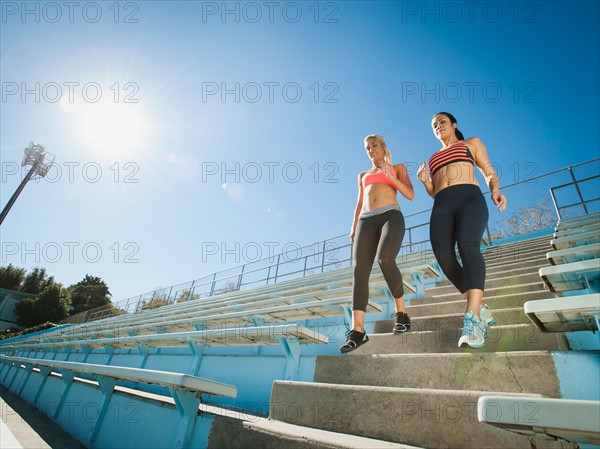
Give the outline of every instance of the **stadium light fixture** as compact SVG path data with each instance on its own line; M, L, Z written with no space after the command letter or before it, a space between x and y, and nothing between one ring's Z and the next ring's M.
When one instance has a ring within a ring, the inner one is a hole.
M31 166L31 168L14 193L0 214L0 223L1 225L6 216L29 180L34 179L42 178L46 176L54 161L54 156L47 152L46 152L44 147L31 141L28 147L25 148L24 153L25 154L21 165L22 167Z

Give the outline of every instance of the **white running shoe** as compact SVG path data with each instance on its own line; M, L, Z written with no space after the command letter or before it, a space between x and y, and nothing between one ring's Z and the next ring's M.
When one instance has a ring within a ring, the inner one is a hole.
M463 332L458 342L459 347L466 345L476 349L482 348L485 344L485 338L484 333L485 325L471 310L465 314L463 322Z
M488 334L487 329L492 325L496 323L495 320L492 315L492 312L488 305L484 305L486 306L480 306L480 319L482 323L484 326L484 337L487 338Z

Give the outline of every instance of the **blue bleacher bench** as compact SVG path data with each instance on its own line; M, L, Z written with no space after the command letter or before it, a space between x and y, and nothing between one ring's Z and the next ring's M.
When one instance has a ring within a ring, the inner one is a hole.
M17 393L21 395L35 369L43 377L33 400L36 405L50 374L55 373L60 374L64 383L64 387L57 402L56 408L52 418L56 419L65 403L68 393L76 375L92 376L97 381L103 396L100 412L91 430L90 441L95 441L105 416L117 382L122 381L159 385L169 389L181 418L179 428L175 430L178 447L187 448L190 442L197 416L202 394L236 397L238 389L234 386L180 373L124 367L18 357L11 357L0 354L0 374L2 383L10 388L20 371L24 369L26 374ZM12 379L8 379L12 372Z
M555 231L571 229L580 227L595 223L600 223L600 213L595 213L572 218L559 221L555 227Z
M506 396L481 396L478 401L478 420L525 436L536 436L552 440L562 440L573 443L586 444L600 444L600 401Z
M564 237L560 237L552 239L550 243L554 250L558 250L576 246L586 245L600 242L600 232L597 230L588 232L571 234L571 235Z
M205 346L230 346L281 345L286 358L285 373L286 379L293 379L297 378L300 362L300 344L325 344L329 342L328 337L313 329L307 328L296 323L274 325L231 327L232 328L216 327L200 331L173 332L79 340L70 340L55 342L47 342L25 341L4 345L0 349L4 351L11 351L23 353L27 351L36 353L40 351L55 352L64 349L70 354L71 349L79 349L84 353L83 362L86 362L93 349L103 349L107 354L106 365L110 365L116 348L131 349L137 349L141 356L139 368L144 368L150 354L150 349L173 347L189 347L194 357L192 368L192 374L197 375L200 370Z
M549 252L546 255L548 261L551 265L555 265L580 261L584 260L600 258L600 243L595 243L587 245L572 247Z
M594 293L598 291L600 278L600 259L592 259L588 260L539 268L539 275L548 289L552 292L562 292L566 291L588 289L590 293Z
M589 294L583 295L529 301L524 304L524 312L539 329L543 332L563 332L586 331L599 331L600 307L600 294Z
M600 223L595 223L575 228L565 229L561 229L555 232L553 235L554 238L561 238L570 237L579 234L583 234L591 232L600 232Z

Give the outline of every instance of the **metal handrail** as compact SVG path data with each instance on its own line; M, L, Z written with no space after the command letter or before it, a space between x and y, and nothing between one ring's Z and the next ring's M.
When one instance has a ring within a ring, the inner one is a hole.
M562 216L561 211L567 209L577 206L582 206L586 214L588 213L587 204L595 202L600 200L600 198L596 198L589 200L584 200L579 185L585 182L600 178L600 174L588 177L580 180L576 180L572 171L569 167L568 169L570 174L573 180L572 182L564 184L550 188L550 194L552 198L555 209L559 220L561 220ZM555 191L565 188L569 187L574 185L578 196L580 201L563 206L558 206L557 199L556 201Z

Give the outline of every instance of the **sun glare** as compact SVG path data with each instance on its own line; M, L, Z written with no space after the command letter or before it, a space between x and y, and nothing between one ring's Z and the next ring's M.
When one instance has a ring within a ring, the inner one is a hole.
M79 130L83 143L94 150L104 154L127 153L134 151L147 143L148 127L143 115L137 104L117 103L95 104L87 105L85 112L81 110L81 122L79 126Z

